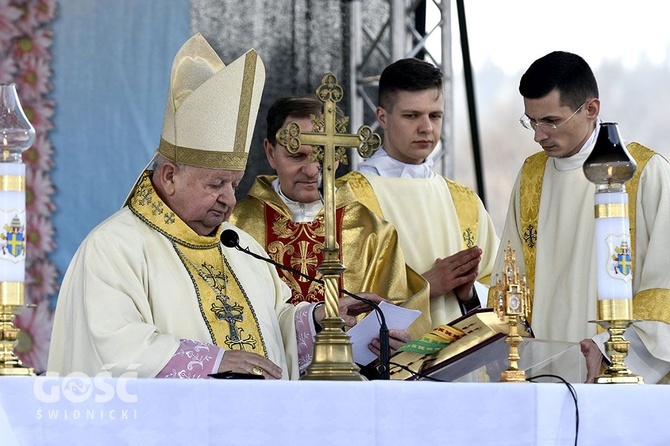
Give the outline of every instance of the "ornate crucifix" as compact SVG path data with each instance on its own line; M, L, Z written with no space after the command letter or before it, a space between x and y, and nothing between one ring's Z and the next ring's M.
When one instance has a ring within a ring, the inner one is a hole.
M339 248L336 241L335 206L335 162L346 163L346 147L356 147L360 155L365 158L370 156L381 146L381 138L367 126L361 126L356 134L346 134L348 117L338 119L336 113L336 104L343 98L343 90L332 73L328 73L323 76L321 85L316 90L317 96L323 104L323 117L313 117L314 128L312 132L302 132L296 122L290 122L277 133L277 141L291 153L296 153L302 144L314 146L314 156L321 162L323 178L325 229L325 248L323 252L324 259L318 270L323 276L325 292L326 317L323 323L324 329L318 335L315 343L314 358L303 379L323 379L362 380L358 367L354 364L352 351L348 336L343 330L343 321L339 315L339 279L346 267L339 261Z

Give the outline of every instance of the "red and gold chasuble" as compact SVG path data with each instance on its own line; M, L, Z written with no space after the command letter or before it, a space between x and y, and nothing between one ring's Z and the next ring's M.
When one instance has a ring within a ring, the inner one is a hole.
M325 240L325 225L322 215L311 222L295 223L266 203L264 207L266 225L265 230L266 250L268 254L274 261L297 270L306 275L319 279L323 276L317 271L317 267L323 262L323 251ZM291 303L295 305L301 302L321 302L325 300L324 288L322 284L310 281L296 274L277 268L278 274L292 291ZM342 247L341 230L344 207L336 210L337 244ZM342 287L342 278L340 277L340 290ZM342 256L340 250L340 262Z

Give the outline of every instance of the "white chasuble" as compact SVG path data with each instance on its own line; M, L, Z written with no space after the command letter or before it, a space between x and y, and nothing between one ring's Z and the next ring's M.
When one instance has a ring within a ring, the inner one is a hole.
M498 246L498 241L492 222L481 201L468 189L453 182L449 183L441 175L430 178L389 178L367 173L352 173L347 175L358 197L364 202L365 187L356 176L363 176L373 190L383 218L393 224L397 230L401 247L408 265L417 272L424 273L434 266L436 259L450 256L470 246L478 246L483 250L482 259L479 266L478 279L487 286ZM432 327L446 324L462 315L455 293L451 292L445 295L430 298ZM469 193L465 196L475 197L465 205L456 203L449 185Z
M295 308L287 303L291 293L270 266L236 250L223 247L218 240L221 231L234 227L225 221L213 236L200 236L188 228L156 195L147 175L137 189L131 204L105 220L88 235L76 253L65 275L59 295L50 350L48 370L62 375L77 371L91 376L108 369L114 377L130 372L142 377L154 377L166 365L178 348L180 338L214 344L224 349L242 349L263 354L283 369L284 378L297 378L297 351L294 318ZM237 230L241 244L260 254L265 254L258 244L244 232Z

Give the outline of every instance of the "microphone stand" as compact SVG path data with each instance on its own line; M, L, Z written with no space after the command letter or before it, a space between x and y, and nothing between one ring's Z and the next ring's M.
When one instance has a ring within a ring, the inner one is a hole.
M351 297L372 307L377 314L380 326L379 330L380 348L379 365L377 369L382 380L390 380L390 355L389 332L383 312L376 303L370 300L354 294L342 288L341 292ZM323 285L324 281L305 274L295 269L286 266L269 258L254 253L247 248L243 248L239 245L237 232L234 237L230 241L222 242L226 247L232 247L255 258L269 263L284 270L298 275L308 280L316 282Z

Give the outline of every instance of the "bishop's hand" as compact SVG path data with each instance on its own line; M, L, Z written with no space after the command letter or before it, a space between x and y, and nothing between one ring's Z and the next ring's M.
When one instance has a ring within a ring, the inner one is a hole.
M229 371L248 374L263 375L265 379L282 379L282 370L270 360L256 353L236 350L225 350L223 357L217 372L224 372Z

